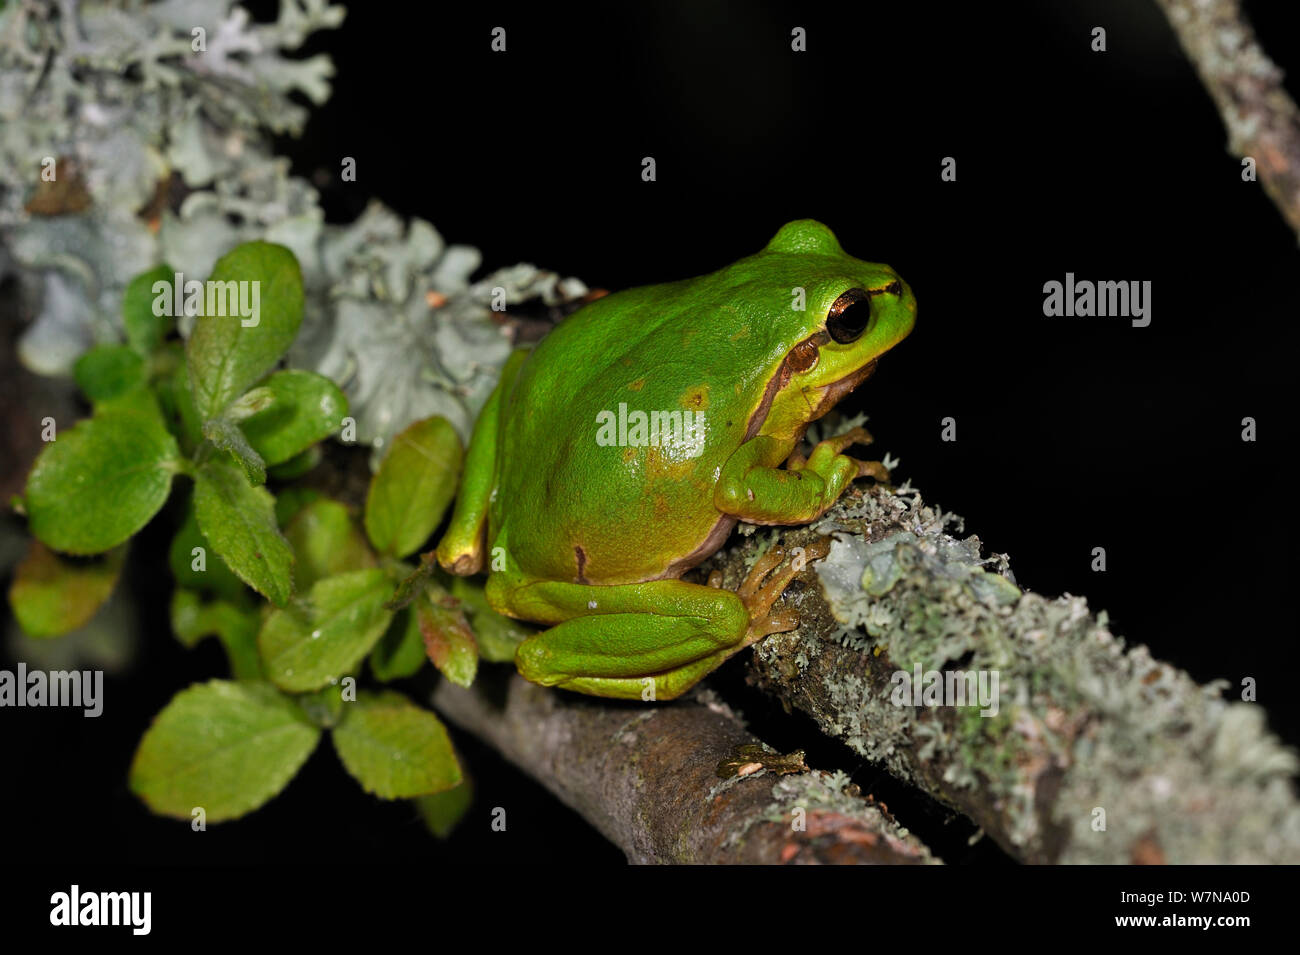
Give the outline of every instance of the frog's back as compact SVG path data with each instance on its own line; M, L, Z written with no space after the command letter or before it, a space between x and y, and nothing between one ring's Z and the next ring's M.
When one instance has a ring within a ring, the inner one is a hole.
M765 372L762 355L773 350L771 343L736 340L749 336L746 323L696 293L684 308L675 283L631 290L596 301L560 324L529 356L503 400L497 484L489 522L490 541L504 540L512 562L526 574L551 579L612 585L675 575L716 548L734 523L713 507L713 491L722 462L744 440L750 408L734 396L752 394ZM717 387L733 389L734 395L718 395Z

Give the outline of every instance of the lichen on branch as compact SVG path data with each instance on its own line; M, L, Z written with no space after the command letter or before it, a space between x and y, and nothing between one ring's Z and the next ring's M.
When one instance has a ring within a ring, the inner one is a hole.
M1300 111L1283 85L1283 73L1264 50L1241 9L1240 0L1157 0L1220 113L1229 136L1228 149L1239 157L1255 159L1261 184L1293 230L1300 236Z
M978 538L951 536L962 521L925 504L913 489L856 488L817 525L774 533L789 548L828 533L837 538L828 558L813 566L819 583L794 596L804 623L794 632L773 635L757 647L749 666L750 679L766 692L813 717L824 732L968 816L1017 859L1037 863L1227 863L1300 861L1300 808L1291 785L1297 757L1266 730L1266 715L1258 703L1225 701L1222 680L1200 687L1186 673L1153 658L1144 646L1126 647L1081 597L1048 598L1017 588L1004 557L981 558ZM954 673L998 676L996 705L956 705L899 695L918 675ZM719 559L730 579L764 541L734 548Z

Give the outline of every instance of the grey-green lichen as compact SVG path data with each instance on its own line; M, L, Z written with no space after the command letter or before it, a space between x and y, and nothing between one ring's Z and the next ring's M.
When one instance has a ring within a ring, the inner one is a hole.
M338 25L345 11L323 0L287 0L274 23L251 23L246 11L227 0L167 0L162 3L29 1L0 7L0 237L35 298L40 317L20 342L20 356L34 370L48 374L65 373L82 349L115 336L123 288L130 278L165 259L154 205L174 173L180 186L232 199L269 181L287 183L284 169L276 171L264 131L297 133L308 112L291 98L298 93L319 104L329 97L332 66L325 55L293 61L282 54L300 47L310 33ZM301 189L281 189L282 218L308 205ZM235 230L210 226L213 244ZM268 204L261 196L245 197L262 212Z
M326 0L281 0L276 21L256 24L233 0L165 0L159 3L30 1L0 5L0 276L17 277L21 311L36 316L18 345L23 364L43 375L67 375L77 357L93 344L121 341L121 296L131 277L164 262L187 278L205 278L221 255L240 242L261 239L286 244L301 262L306 294L304 323L288 362L335 378L348 396L358 442L374 446L376 460L391 437L413 420L439 413L450 420L464 440L512 345L511 327L493 310L531 300L557 306L586 294L583 283L522 263L470 281L482 261L476 248L446 243L429 222L403 219L377 204L346 226L325 224L316 189L273 152L270 133L299 133L308 115L294 93L318 105L328 100L333 69L328 57L289 58L314 32L339 26L345 9Z
M1153 659L1145 647L1127 647L1109 631L1105 613L1093 614L1080 597L1048 598L1017 588L1004 556L983 557L977 537L955 538L962 521L928 505L908 486L854 490L814 528L788 532L787 547L821 533L835 536L829 557L814 566L824 600L811 590L790 595L804 619L798 631L770 636L757 649L751 669L760 685L813 715L827 733L972 817L1013 854L1035 862L1300 862L1300 811L1292 787L1297 757L1267 732L1265 712L1255 703L1226 703L1221 682L1200 687L1184 673ZM997 674L997 707L926 705L896 695L918 672Z

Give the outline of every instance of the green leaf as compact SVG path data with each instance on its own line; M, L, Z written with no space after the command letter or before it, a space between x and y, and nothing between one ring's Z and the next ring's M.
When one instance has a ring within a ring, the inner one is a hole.
M236 599L246 592L243 582L236 577L222 558L213 550L199 528L194 513L192 496L187 503L185 518L172 541L169 550L169 564L173 574L180 586L216 594L228 599ZM202 555L195 553L196 548L202 548ZM196 569L195 563L201 564L202 570Z
M293 591L292 569L294 556L290 545L280 532L275 520L273 497L263 488L250 487L243 474L226 459L211 459L199 468L195 477L194 508L198 526L213 549L239 578L280 607L286 604Z
M379 694L361 693L356 702L346 707L343 718L333 732L333 743L344 766L366 791L385 799L408 798L445 791L459 784L463 777L444 726L432 713L416 706L400 694L386 691Z
M377 562L346 506L336 501L322 498L310 502L296 513L284 531L297 559L295 567L299 590L307 590L318 580L347 571L374 567Z
M451 580L451 594L462 602L462 609L466 614L478 645L481 659L491 662L514 662L516 648L535 632L512 619L498 613L492 609L485 596L483 584L479 581L468 578L456 577Z
M166 429L166 425L159 401L150 388L138 388L122 392L96 403L92 417L102 417L106 415L129 414L140 416L152 425Z
M173 592L170 608L170 621L174 636L187 649L192 649L204 638L215 634L212 618L206 614L207 607L201 595L195 591L178 586Z
M413 801L423 820L433 835L439 839L446 839L461 821L473 802L473 784L467 776L459 785L440 793L416 797Z
M308 487L289 487L280 491L276 496L275 510L277 522L280 527L284 528L301 509L313 501L321 498L322 494L318 490Z
M217 261L208 283L246 282L256 283L259 307L255 325L244 326L238 314L199 316L187 346L187 361L196 407L202 420L219 417L229 404L271 370L295 338L303 316L303 292L300 268L292 253L284 246L258 241L240 245Z
M228 406L221 416L233 422L240 422L269 408L274 399L274 393L264 385L260 385L245 392Z
M323 454L319 446L315 445L301 452L283 463L268 468L268 477L276 481L283 482L295 480L315 468L323 460Z
M194 591L179 587L174 592L171 604L171 623L174 634L185 647L192 648L206 636L216 636L225 649L230 664L232 676L238 680L257 680L264 679L257 642L261 622L259 613L253 608L237 606L226 600L205 601Z
M18 566L9 591L9 599L18 623L27 635L33 637L55 637L80 628L90 620L111 594L120 574L127 549L125 545L113 549L101 558L89 560L72 560L60 556L35 539L31 539L26 556Z
M427 654L437 668L452 682L465 687L472 685L477 670L478 658L478 646L458 601L431 582L416 599L413 606L424 641Z
M392 446L371 482L366 500L364 522L371 543L381 552L401 558L418 550L438 525L455 492L463 454L459 437L447 419L435 416L415 422L395 437Z
M289 692L313 691L346 674L369 652L388 626L392 615L382 606L391 594L392 584L380 568L347 572L317 581L312 587L306 602L272 613L265 622L259 636L259 644L266 671L273 682Z
M123 345L99 345L83 353L74 366L74 377L78 385L90 400L96 404L123 394L144 385L147 379L147 371L144 360L130 347Z
M156 282L162 281L168 283L168 290L165 294L170 295L175 270L166 265L161 265L135 277L127 286L123 301L123 315L125 331L129 346L142 356L149 356L165 338L172 324L172 319L169 315L156 316L153 306L156 296L153 287Z
M337 725L343 713L344 702L341 687L334 685L327 685L319 690L295 697L305 715L316 725L326 730Z
M172 429L187 450L191 452L203 440L202 422L195 404L186 366L182 363L174 372L170 380L170 392L168 404L174 409L175 418L172 424Z
M382 683L413 676L425 663L427 658L424 642L415 612L408 610L396 615L388 629L371 654L369 660L372 672Z
M286 461L338 430L342 419L348 412L347 400L341 391L327 378L309 371L279 371L267 378L263 386L271 391L271 401L267 407L242 421L241 426L250 443L271 466Z
M129 773L129 787L157 814L190 820L194 808L202 807L209 823L239 817L263 805L287 785L317 745L321 731L307 720L298 706L266 683L214 681L184 689L160 712L140 742Z
M52 549L84 555L103 552L119 544L141 529L166 502L180 459L179 449L154 404L152 413L141 403L106 406L50 443L38 457L28 477L25 496L32 532ZM139 395L153 402L146 391Z
M250 485L257 486L265 484L266 478L266 468L264 459L249 444L244 434L236 424L224 418L208 420L203 426L203 435L218 449L228 452L234 461L241 469Z

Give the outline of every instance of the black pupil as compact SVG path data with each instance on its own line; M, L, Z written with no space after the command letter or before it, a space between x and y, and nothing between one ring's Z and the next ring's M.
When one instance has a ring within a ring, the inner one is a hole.
M871 301L868 295L856 289L845 293L838 298L832 307L827 329L834 341L843 344L857 340L863 334L869 323L871 316Z

